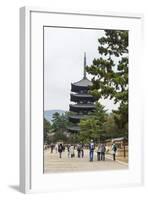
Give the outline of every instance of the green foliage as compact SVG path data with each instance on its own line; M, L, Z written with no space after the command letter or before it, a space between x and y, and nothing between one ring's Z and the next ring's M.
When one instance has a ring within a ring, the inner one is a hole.
M95 119L91 117L92 118L84 119L86 120L81 120L80 125L80 129L81 129L79 137L80 141L84 142L85 143L89 143L91 139L92 139L96 140L99 132L99 128L100 128L97 122L97 120L95 120Z
M49 143L48 136L49 133L52 127L51 126L50 122L48 122L44 117L44 141L45 145L47 143Z
M119 125L116 120L116 115L113 113L109 113L111 114L108 114L106 121L104 124L104 130L106 139L107 138L111 138L122 137L124 135L125 137L125 129L123 129L120 127L119 126Z
M98 103L97 104L97 108L95 112L93 113L89 113L89 117L80 121L80 132L78 136L78 141L81 141L85 143L89 143L92 138L95 142L99 142L107 139L119 137L126 136L128 132L127 126L127 122L126 124L124 124L126 120L121 119L121 114L119 114L117 113L121 111L116 111L116 113L113 113L107 114L105 109L103 108L105 107Z
M44 139L45 137L44 142L47 143L55 143L61 141L66 142L70 142L73 138L67 134L67 125L68 127L70 123L68 119L69 113L70 112L66 112L63 114L61 114L57 112L56 111L53 115L52 123L51 125L47 120L44 120ZM49 127L49 123L50 125Z
M90 89L90 93L94 96L95 96L99 99L104 98L104 99L108 98L113 100L115 104L118 103L120 108L116 111L112 111L116 114L114 115L116 124L118 124L120 129L127 131L128 121L128 31L106 30L105 31L105 36L101 38L98 39L99 45L98 47L99 55L97 59L95 58L91 66L87 67L87 72L93 76L92 80L93 84L93 85Z
M86 119L82 119L80 122L80 129L79 140L85 143L89 143L92 138L95 141L99 141L100 139L101 134L105 133L104 132L104 127L103 127L105 120L106 122L107 113L106 115L106 110L104 110L104 106L103 106L99 103L97 103L96 106L96 110L94 112L90 113Z
M93 84L91 91L92 94L100 98L102 97L106 98L110 97L110 99L114 99L116 104L118 102L126 103L128 100L128 46L128 32L126 31L111 31L107 30L106 32L105 30L105 37L103 37L98 40L99 42L99 46L98 48L100 57L97 59L93 59L93 64L89 67L87 67L87 72L94 76L92 80Z
M67 136L62 133L56 132L55 132L54 136L50 138L50 141L54 143L61 141L66 142L68 140Z
M67 118L66 114L61 114L61 115L57 112L53 114L53 118L52 123L53 121L52 128L53 128L55 132L63 133L64 130L66 130L67 122Z
M121 104L118 110L116 112L114 109L113 113L114 111L114 115L115 123L116 123L118 128L120 131L121 132L126 133L124 134L128 134L128 104Z
M128 53L128 31L114 30L105 30L105 37L103 37L98 40L100 44L100 46L98 48L100 54L109 55L107 54L111 55L114 55L118 57L126 53Z

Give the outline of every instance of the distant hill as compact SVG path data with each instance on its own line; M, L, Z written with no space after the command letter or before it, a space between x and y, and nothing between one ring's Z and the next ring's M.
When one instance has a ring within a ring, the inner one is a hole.
M55 112L59 112L57 113L62 114L66 112L67 111L61 110L46 110L48 111L44 111L44 117L47 121L52 122L52 117Z

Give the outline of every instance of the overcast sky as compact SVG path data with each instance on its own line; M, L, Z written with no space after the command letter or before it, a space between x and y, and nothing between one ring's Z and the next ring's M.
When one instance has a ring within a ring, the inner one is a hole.
M104 30L90 30L82 29L60 28L56 28L46 27L44 30L44 90L44 110L59 109L68 111L70 102L70 91L72 82L76 82L83 78L83 70L84 56L84 52L86 52L87 65L91 65L94 58L98 58L99 54L97 49L98 47L98 38L104 35ZM108 100L100 102L105 105L109 112L110 111L116 108L112 101ZM88 78L91 79L91 75L87 75Z

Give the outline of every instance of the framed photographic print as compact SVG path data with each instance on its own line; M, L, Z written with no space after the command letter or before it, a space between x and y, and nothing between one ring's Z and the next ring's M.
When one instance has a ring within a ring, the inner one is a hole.
M143 183L143 151L142 102L142 86L143 82L142 75L142 36L143 16L139 14L131 14L96 12L57 12L44 9L38 9L25 7L20 9L20 191L27 193L38 191L58 191L80 189L89 189L102 187L140 185Z

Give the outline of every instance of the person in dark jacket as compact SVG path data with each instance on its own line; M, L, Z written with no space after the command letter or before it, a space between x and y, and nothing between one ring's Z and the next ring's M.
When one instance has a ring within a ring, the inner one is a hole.
M116 159L116 157L117 147L115 143L113 143L112 145L112 149L113 159L114 162Z
M63 146L61 142L58 146L59 158L63 158L62 157Z
M83 159L84 155L84 145L85 144L81 143L81 156Z
M51 153L53 153L54 146L53 142L50 146L51 148Z
M81 149L81 145L79 143L77 146L77 151L78 155L77 153L79 159L80 157Z
M90 162L94 161L93 160L94 153L95 145L93 141L92 139L89 145L89 152Z
M101 160L104 161L105 161L105 155L106 149L105 144L101 144L100 148Z

